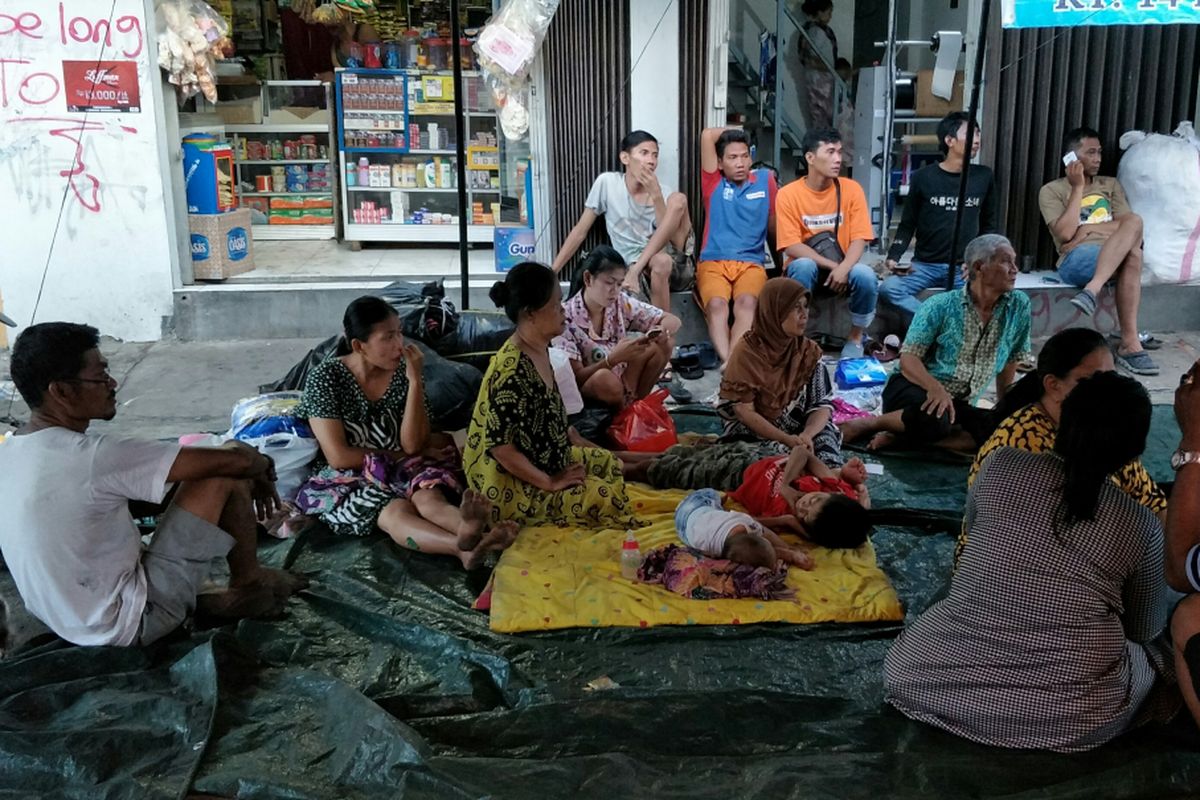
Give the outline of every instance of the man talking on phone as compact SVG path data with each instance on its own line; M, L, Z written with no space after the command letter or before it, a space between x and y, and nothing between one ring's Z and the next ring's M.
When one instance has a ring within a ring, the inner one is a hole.
M1111 280L1115 280L1120 342L1114 358L1118 365L1137 375L1158 375L1159 368L1145 351L1138 332L1137 316L1141 289L1143 225L1141 217L1131 211L1122 187L1116 178L1099 175L1103 156L1099 133L1090 128L1079 127L1066 134L1064 161L1066 176L1042 186L1039 195L1039 206L1059 253L1058 270L1061 280L1082 289L1070 301L1086 316L1094 315L1100 290Z
M892 274L880 285L879 296L899 310L907 329L921 303L916 295L928 288L946 288L962 169L978 153L981 141L977 124L968 157L966 137L968 114L954 111L940 121L937 128L938 144L943 157L941 162L921 168L912 175L896 237L887 254L886 265ZM996 233L993 173L988 167L969 164L966 204L957 250L953 255L956 263L961 261L966 243L983 234ZM916 243L911 264L899 263L915 233ZM962 272L955 275L955 289L963 286Z

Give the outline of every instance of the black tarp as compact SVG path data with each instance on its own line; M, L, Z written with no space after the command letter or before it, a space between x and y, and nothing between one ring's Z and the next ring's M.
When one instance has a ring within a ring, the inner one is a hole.
M294 540L263 542L259 552L266 562L310 575L313 587L290 603L287 618L177 636L146 650L72 647L56 641L0 661L0 797L172 798L191 793L248 798L654 797L659 798L1150 798L1193 797L1200 791L1200 739L1189 720L1136 732L1088 754L1069 755L1006 751L975 745L908 720L882 703L882 660L900 624L579 629L514 635L491 633L485 616L470 609L480 577L463 573L456 561L403 551L382 536L353 540L314 530ZM896 455L878 457L888 470L876 486L910 516L904 525L880 525L873 536L879 559L912 619L931 603L947 584L957 521L949 507L951 472L964 479L965 464L927 462ZM940 492L908 494L931 471L939 475ZM1169 416L1156 413L1156 435L1163 444L1178 435L1160 430ZM588 692L588 683L605 675L620 686Z

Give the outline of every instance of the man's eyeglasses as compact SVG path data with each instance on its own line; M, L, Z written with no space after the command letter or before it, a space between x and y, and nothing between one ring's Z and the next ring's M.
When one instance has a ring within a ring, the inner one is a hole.
M66 379L65 382L84 383L90 383L103 384L107 385L111 383L117 383L116 379L110 376L107 376L101 379L76 378Z

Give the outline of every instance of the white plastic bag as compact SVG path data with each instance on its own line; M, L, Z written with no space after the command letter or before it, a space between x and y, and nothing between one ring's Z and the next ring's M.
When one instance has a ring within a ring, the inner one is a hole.
M568 357L564 351L558 348L550 347L549 354L551 363L558 388L568 415L579 413L584 408L584 402Z
M479 58L480 65L498 108L501 126L506 137L511 140L519 140L527 134L529 123L529 71L561 0L504 0L500 8L482 29L474 47Z
M259 438L245 440L246 444L255 447L258 451L274 460L277 477L276 488L281 500L292 500L303 482L308 478L310 464L316 456L319 448L317 440L299 436L293 433L281 432Z
M1143 283L1200 284L1200 195L1200 144L1190 123L1182 122L1173 135L1150 134L1140 131L1129 131L1120 138L1120 145L1125 151L1118 172L1118 178L1125 191L1132 210L1142 217L1144 228L1144 258Z

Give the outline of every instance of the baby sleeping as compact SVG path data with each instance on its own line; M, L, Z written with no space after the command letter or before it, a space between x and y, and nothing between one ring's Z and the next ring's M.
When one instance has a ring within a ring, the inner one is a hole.
M748 514L727 511L723 508L720 493L712 489L701 489L688 495L678 506L675 517L676 529L682 541L688 546L710 557L726 559L738 563L774 569L779 561L807 570L813 568L812 558L805 552L791 547Z

